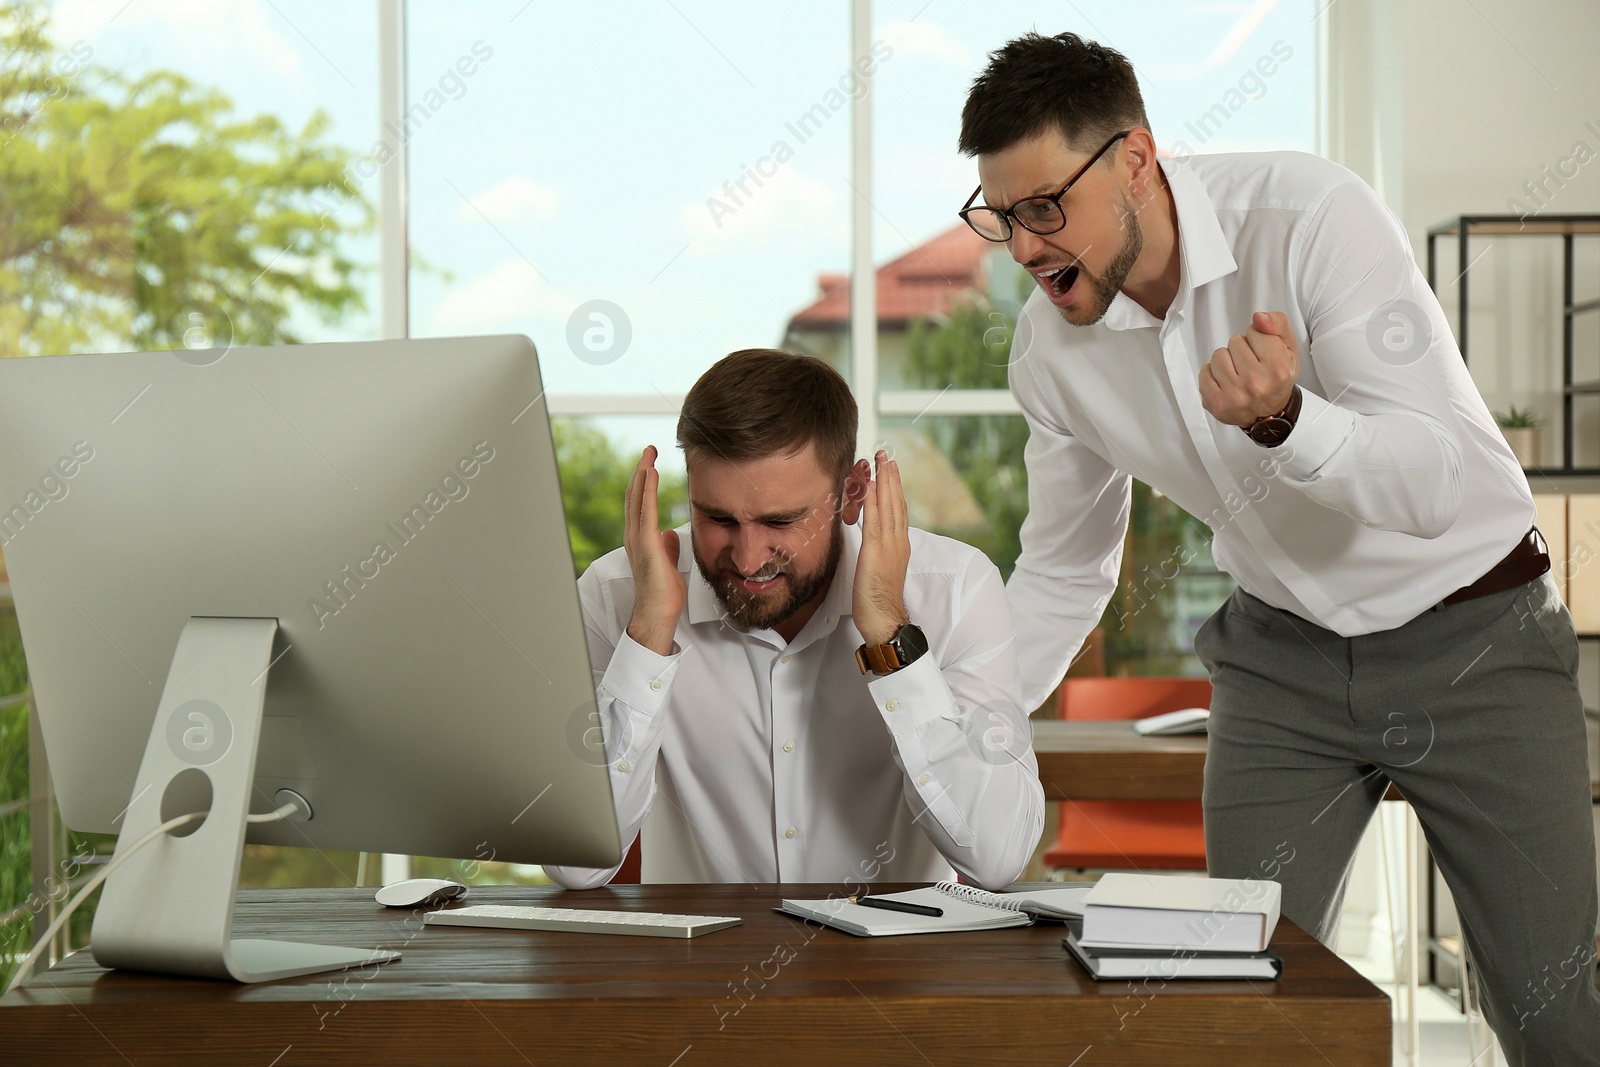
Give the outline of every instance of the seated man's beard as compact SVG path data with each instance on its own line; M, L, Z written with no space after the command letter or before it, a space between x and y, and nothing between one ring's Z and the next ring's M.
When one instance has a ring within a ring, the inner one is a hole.
M770 559L757 574L745 576L765 580L775 572L781 577L772 590L762 593L752 593L737 587L734 582L739 573L732 560L731 550L724 550L714 566L708 566L698 552L694 553L695 562L701 574L714 591L730 619L744 629L771 629L787 620L824 590L836 571L842 548L842 520L836 516L830 531L828 550L823 562L811 572L796 572L791 562Z

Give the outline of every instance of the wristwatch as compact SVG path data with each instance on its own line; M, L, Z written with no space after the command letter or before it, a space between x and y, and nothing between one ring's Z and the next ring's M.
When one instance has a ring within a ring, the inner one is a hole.
M1300 388L1295 386L1285 407L1278 413L1259 417L1248 425L1240 427L1256 444L1268 447L1279 445L1288 437L1294 428L1301 409L1302 398Z
M876 645L862 644L856 651L855 655L862 674L867 674L869 670L879 676L887 675L915 661L928 651L927 640L922 630L914 624L906 623L899 628L888 643Z

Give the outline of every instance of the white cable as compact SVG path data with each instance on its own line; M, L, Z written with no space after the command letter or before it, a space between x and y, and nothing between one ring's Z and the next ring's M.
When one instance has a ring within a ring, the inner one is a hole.
M302 808L302 803L296 800L287 802L272 812L247 815L247 823L263 823L281 821Z
M151 830L128 847L117 854L87 881L51 924L16 969L5 991L7 995L25 980L31 967L45 950L55 935L80 905L115 869L136 852L157 838L189 824L204 819L207 812L193 812L170 820ZM295 813L301 806L295 802L289 802L272 812L247 815L247 822L254 823L279 821Z

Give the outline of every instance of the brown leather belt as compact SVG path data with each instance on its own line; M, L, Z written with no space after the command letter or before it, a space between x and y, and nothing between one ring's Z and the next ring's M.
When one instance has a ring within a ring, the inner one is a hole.
M1534 526L1506 557L1477 580L1445 597L1440 606L1453 605L1512 589L1538 578L1551 569L1551 563L1542 534Z

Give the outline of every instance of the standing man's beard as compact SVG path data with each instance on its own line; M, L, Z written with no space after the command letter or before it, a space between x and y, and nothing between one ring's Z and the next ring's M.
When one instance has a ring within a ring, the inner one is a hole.
M1121 248L1106 269L1103 278L1097 278L1080 265L1080 270L1095 296L1085 315L1076 318L1068 308L1058 307L1058 312L1070 325L1087 326L1099 322L1122 287L1142 251L1142 233L1137 214L1124 196L1123 201L1125 225L1127 236Z
M714 567L708 567L698 552L693 552L696 566L723 606L729 618L744 629L770 629L784 622L817 596L828 586L838 566L843 544L841 518L836 515L830 531L828 550L823 563L814 571L803 573L792 572L789 562L768 561L760 574L777 570L782 576L774 590L763 593L752 593L739 589L734 583L738 572L732 561L731 551L725 550Z

